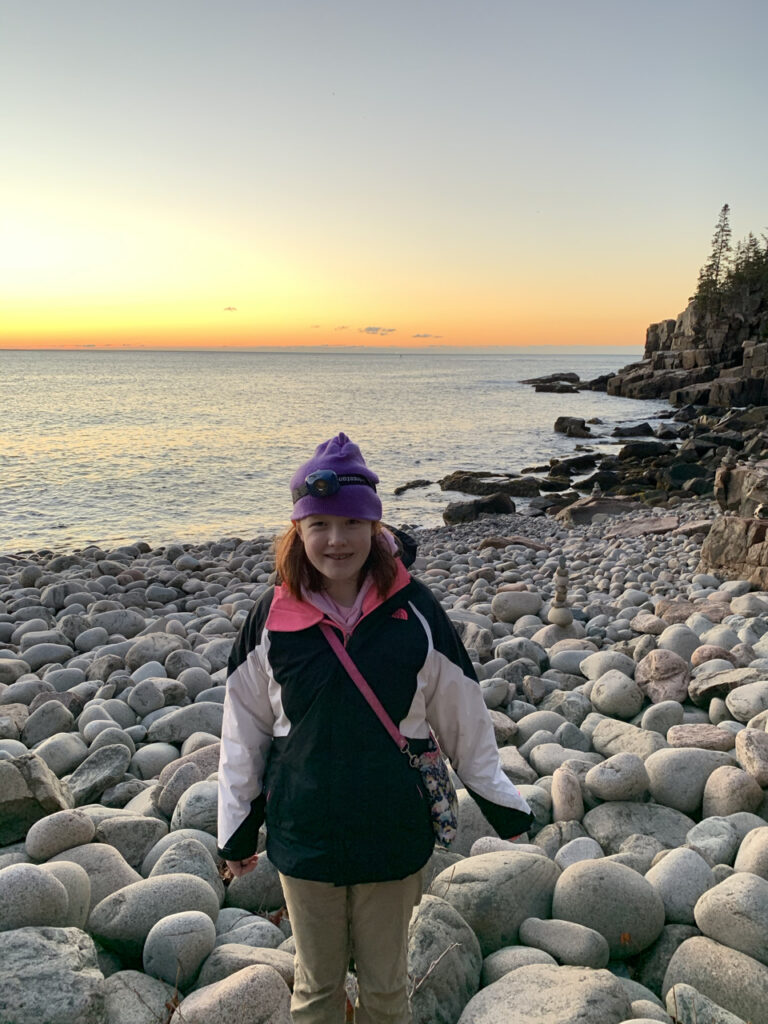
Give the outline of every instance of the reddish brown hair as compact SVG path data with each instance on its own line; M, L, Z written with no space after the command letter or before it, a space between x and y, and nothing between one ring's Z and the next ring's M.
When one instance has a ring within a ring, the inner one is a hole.
M293 521L286 532L275 541L275 557L276 569L281 581L295 598L301 598L301 587L317 592L323 589L323 576L310 562L306 555L303 542ZM358 578L358 586L361 586L366 576L370 573L377 591L382 598L388 593L397 575L397 565L395 556L391 553L386 543L380 535L382 528L380 522L374 522L371 550Z

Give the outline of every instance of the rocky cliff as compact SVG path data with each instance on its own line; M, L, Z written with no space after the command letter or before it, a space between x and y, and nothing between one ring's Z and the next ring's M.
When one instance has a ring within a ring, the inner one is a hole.
M674 405L695 404L724 408L756 404L768 404L768 297L764 289L755 289L724 300L717 312L700 310L696 299L676 318L649 325L643 360L625 367L607 380L606 389L609 394L635 398L669 398Z

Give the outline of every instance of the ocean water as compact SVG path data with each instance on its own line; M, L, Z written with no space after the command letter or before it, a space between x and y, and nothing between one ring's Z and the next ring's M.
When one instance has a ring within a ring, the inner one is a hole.
M0 352L0 552L47 548L67 550L93 543L108 546L142 539L151 544L271 533L284 527L290 513L288 478L319 442L343 430L359 443L368 462L378 473L387 522L438 526L445 504L456 497L434 485L393 496L394 488L418 477L434 481L453 470L512 471L573 452L576 442L552 431L558 414L602 419L603 449L614 424L641 420L669 407L666 402L639 402L586 391L576 395L539 394L519 380L560 370L576 371L584 381L640 358L640 349L525 349L470 354L436 351L288 352L146 351Z

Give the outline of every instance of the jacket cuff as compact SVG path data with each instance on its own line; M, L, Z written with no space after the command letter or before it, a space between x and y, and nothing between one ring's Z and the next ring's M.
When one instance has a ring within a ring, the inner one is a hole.
M528 812L513 808L505 807L488 800L475 792L469 787L465 785L467 791L477 804L483 815L501 838L510 839L528 831L534 820L534 816Z
M259 830L264 820L266 801L263 792L251 804L251 810L243 822L233 834L222 846L217 848L218 855L224 860L243 860L253 855L257 850Z

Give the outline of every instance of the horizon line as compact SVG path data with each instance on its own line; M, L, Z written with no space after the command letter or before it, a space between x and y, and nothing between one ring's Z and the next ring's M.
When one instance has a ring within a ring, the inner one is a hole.
M195 345L163 346L116 344L102 345L91 344L36 346L0 346L0 352L96 352L188 352L192 351L219 352L274 352L287 353L296 351L325 353L364 352L398 352L402 353L432 351L474 351L501 350L510 352L523 350L555 348L576 350L585 348L594 349L620 348L635 349L644 348L644 342L605 342L583 343L547 342L536 344L504 344L470 345L452 344L415 346L391 345L346 345L312 344L246 346Z

